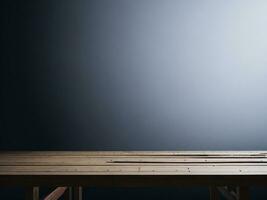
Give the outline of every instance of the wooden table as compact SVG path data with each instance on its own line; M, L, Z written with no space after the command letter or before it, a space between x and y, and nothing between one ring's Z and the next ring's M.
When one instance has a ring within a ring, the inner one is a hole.
M39 199L39 187L43 186L56 187L51 193L43 198L46 200L55 200L64 195L65 199L82 199L82 187L104 186L113 187L144 187L148 186L152 187L163 186L206 186L210 187L210 198L213 200L219 199L221 195L229 199L249 199L249 186L253 185L267 185L267 151L167 151L104 151L99 152L87 151L51 151L35 152L0 152L0 186L24 186L28 187L26 198L35 200Z

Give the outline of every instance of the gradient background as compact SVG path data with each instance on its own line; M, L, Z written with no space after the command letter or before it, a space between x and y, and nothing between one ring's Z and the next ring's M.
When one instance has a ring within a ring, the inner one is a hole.
M206 0L69 0L22 1L16 0L7 2L1 7L2 28L1 32L2 54L4 58L1 62L1 94L0 149L5 150L267 150L267 88L267 0L226 0L222 1ZM125 199L176 199L189 193L189 199L208 198L208 190L204 188L186 189L98 189L87 190L89 198L100 199L108 198ZM256 199L266 199L267 194L264 190L255 188L252 196ZM18 190L13 199L21 199L22 191Z

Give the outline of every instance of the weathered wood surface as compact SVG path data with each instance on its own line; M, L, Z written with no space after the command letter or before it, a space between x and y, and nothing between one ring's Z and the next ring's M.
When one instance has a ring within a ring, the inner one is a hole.
M235 185L243 186L254 185L267 185L267 151L152 151L100 151L96 152L88 151L36 151L32 152L28 151L19 151L15 152L0 152L0 186L36 186L88 186L125 186L130 187L157 186L212 185L216 186Z
M162 151L148 152L88 152L84 151L80 152L53 151L49 152L46 151L42 152L0 152L0 175L267 175L267 152L261 151L237 151L239 152L231 151L226 152L214 151L198 151L164 152Z

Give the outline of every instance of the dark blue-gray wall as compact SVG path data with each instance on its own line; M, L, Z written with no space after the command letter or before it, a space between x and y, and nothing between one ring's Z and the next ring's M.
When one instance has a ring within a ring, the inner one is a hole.
M2 26L1 40L4 58L1 64L1 94L0 149L5 150L146 150L266 150L267 140L267 55L267 2L263 0L227 0L223 1L205 0L75 0L21 1L9 1L1 8ZM184 190L163 190L150 198L172 199L177 198ZM208 197L207 189L195 189L191 198ZM122 194L121 198L130 192L104 190L107 193L92 191L94 195L101 194L115 195ZM150 191L137 190L135 198L149 198Z

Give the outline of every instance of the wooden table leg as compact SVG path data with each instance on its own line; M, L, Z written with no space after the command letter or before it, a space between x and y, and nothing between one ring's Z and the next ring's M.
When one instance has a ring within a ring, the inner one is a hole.
M250 187L244 186L240 186L242 187L238 187L237 191L238 195L236 196L238 196L238 200L248 200L250 199L249 188Z
M26 200L39 200L39 187L35 186L36 187L31 187L26 189Z
M82 187L80 186L76 186L74 187L73 188L73 192L74 200L82 200Z
M210 186L209 191L210 189L210 200L219 200L220 198L219 197L219 193L216 187L214 186Z
M61 198L63 195L64 197L65 192L67 191L67 187L57 187L45 197L44 198L43 200L57 200Z
M72 187L68 187L68 188L65 192L63 198L65 200L73 200L73 194Z

